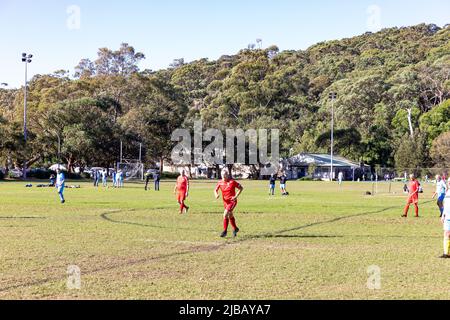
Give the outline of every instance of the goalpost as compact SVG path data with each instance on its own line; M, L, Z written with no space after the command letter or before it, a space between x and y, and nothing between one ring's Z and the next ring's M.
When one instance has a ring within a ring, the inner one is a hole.
M144 180L144 164L138 160L130 160L122 159L122 162L118 162L117 165L117 170L121 170L124 174L124 180L128 181L131 180Z
M117 171L121 170L123 172L125 181L134 180L144 180L144 165L142 161L142 143L139 144L139 159L123 159L123 144L120 140L120 160L117 164Z

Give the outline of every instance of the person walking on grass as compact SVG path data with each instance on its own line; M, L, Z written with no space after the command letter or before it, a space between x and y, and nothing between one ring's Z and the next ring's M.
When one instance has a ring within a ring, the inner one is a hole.
M442 217L444 209L444 203L443 203L446 196L447 190L447 186L445 182L440 175L436 175L436 190L434 194L433 195L432 199L435 199L437 196L437 205L439 209L440 213L440 217Z
M408 189L409 191L407 203L404 209L404 214L401 216L405 218L408 216L409 209L412 203L414 205L415 209L415 215L417 219L419 216L419 198L420 184L413 173L410 176L410 181Z
M443 246L444 252L441 258L450 258L450 204L450 191L447 191L446 195L443 201L443 209L442 214L441 221L443 225L444 233Z
M189 180L186 174L186 170L182 170L180 175L177 179L176 185L174 189L174 193L177 197L177 201L180 206L180 214L186 213L187 215L189 208L185 203L186 198L189 196Z
M218 199L220 198L219 191L221 191L225 210L224 211L224 220L223 225L224 229L220 237L225 238L227 235L228 229L228 225L231 224L233 229L233 236L236 237L239 231L240 231L236 224L234 213L234 211L238 203L237 201L242 192L244 188L236 181L232 178L228 170L224 169L222 172L222 179L217 185L214 191L215 198ZM238 191L236 194L236 189Z
M57 169L57 175L56 182L55 186L58 192L58 194L60 198L61 203L64 204L65 202L64 196L65 182L65 177L63 172L59 169Z

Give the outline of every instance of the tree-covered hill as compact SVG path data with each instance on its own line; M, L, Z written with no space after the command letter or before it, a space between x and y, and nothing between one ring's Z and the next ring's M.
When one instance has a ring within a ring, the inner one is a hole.
M282 138L282 150L285 156L292 152L328 152L331 111L330 92L336 92L336 153L367 164L403 168L450 166L433 152L437 143L445 143L450 126L450 28L421 24L413 27L392 28L347 39L319 43L305 50L280 52L276 45L265 49L245 49L234 55L223 56L214 62L204 59L188 63L179 58L167 69L154 72L149 70L139 71L138 62L146 57L125 43L117 51L101 48L97 60L82 59L76 69L75 77L71 77L64 71L34 77L29 86L29 121L30 139L25 149L21 136L23 97L22 90L0 90L0 156L4 163L20 165L25 158L30 164L48 161L57 154L57 136L61 137L63 158L72 165L109 165L117 159L119 139L125 140L130 147L135 142L143 142L148 162L168 158L172 145L170 138L171 132L178 127L191 127L195 120L202 119L205 126L222 129L231 128L280 128Z

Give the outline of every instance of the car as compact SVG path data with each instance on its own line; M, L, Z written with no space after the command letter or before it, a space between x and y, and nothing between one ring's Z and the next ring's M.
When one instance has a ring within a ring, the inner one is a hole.
M9 176L12 178L19 178L23 177L23 171L19 169L13 169L9 170Z

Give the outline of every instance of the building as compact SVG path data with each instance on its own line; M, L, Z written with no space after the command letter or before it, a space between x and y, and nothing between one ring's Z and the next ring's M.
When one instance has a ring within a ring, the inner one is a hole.
M317 179L330 180L331 164L331 156L326 154L314 154L304 153L282 160L281 164L283 172L285 172L289 179L298 179L309 176ZM338 177L339 172L342 172L344 176L344 180L370 179L370 167L365 165L359 164L345 158L338 156L333 156L333 180Z

